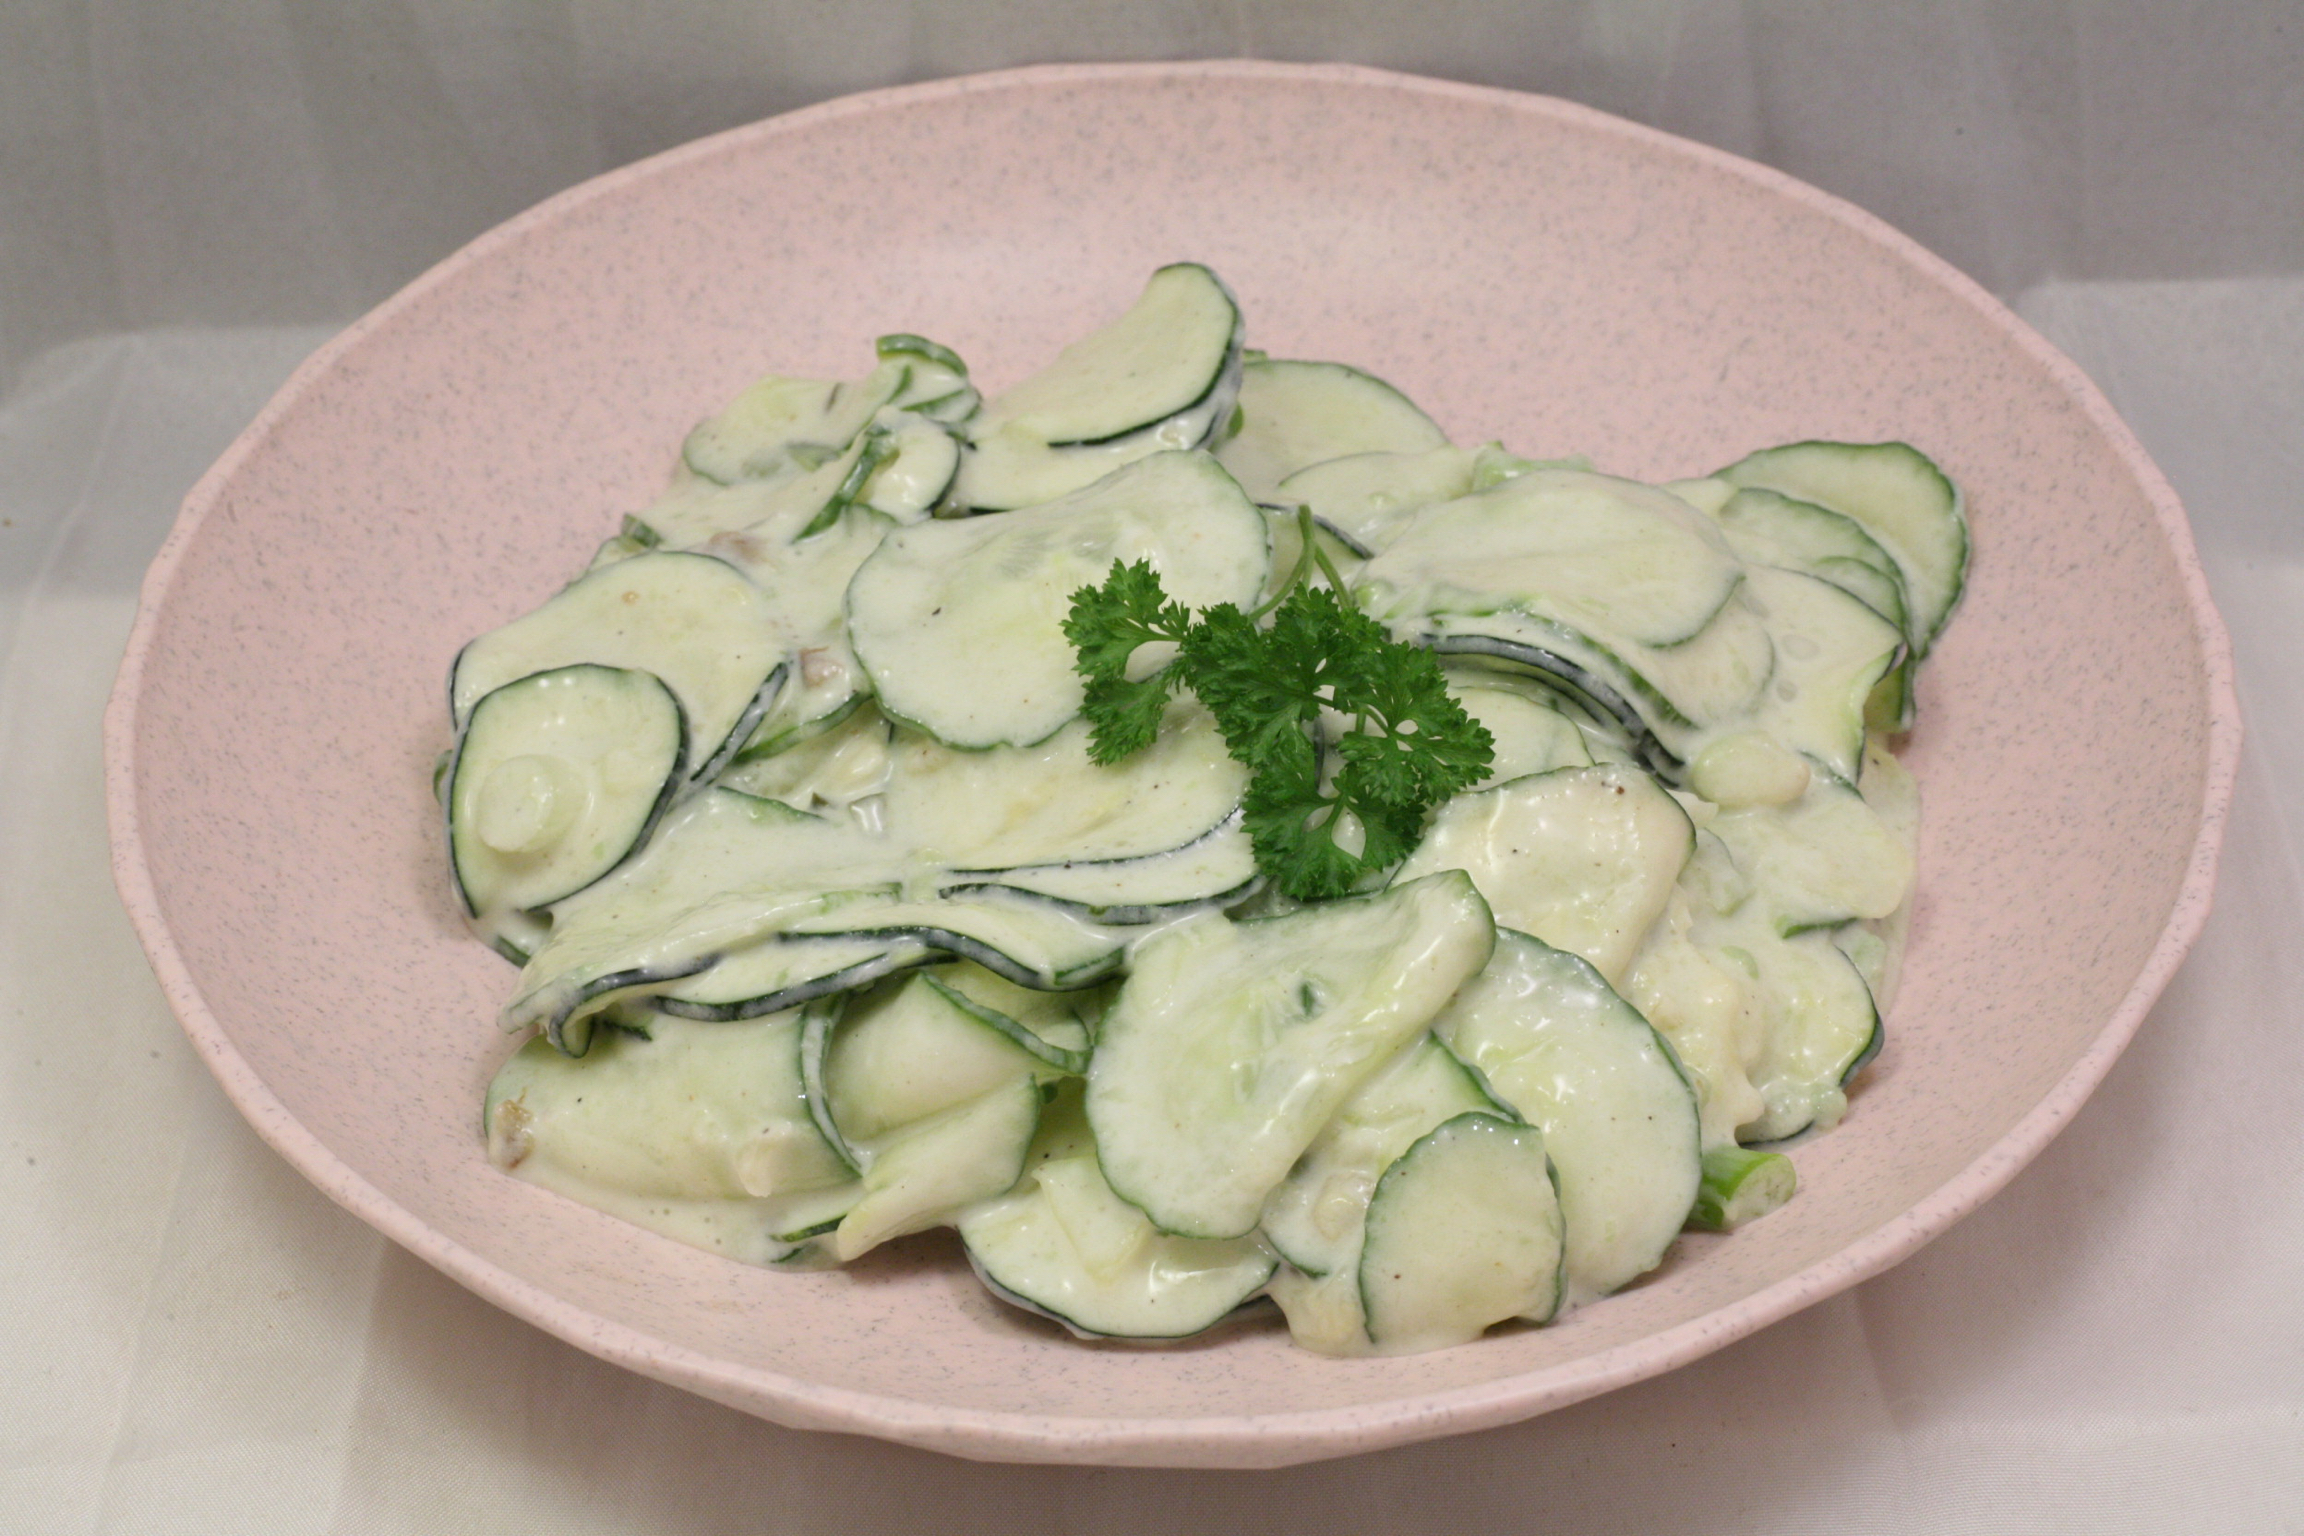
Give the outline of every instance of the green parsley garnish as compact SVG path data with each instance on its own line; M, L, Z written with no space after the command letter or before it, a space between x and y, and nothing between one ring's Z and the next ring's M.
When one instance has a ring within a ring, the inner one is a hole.
M1282 893L1301 901L1340 897L1413 851L1431 807L1478 782L1491 764L1493 740L1448 693L1442 668L1428 651L1390 639L1380 624L1359 611L1316 543L1308 514L1300 514L1304 555L1275 598L1251 613L1223 603L1197 614L1168 598L1149 562L1115 563L1103 585L1075 591L1063 630L1077 651L1076 668L1085 678L1092 759L1111 765L1150 745L1174 689L1188 686L1212 714L1231 754L1251 771L1243 808L1258 863ZM1174 658L1140 679L1129 679L1128 665L1142 645L1174 645ZM1309 582L1315 562L1328 585Z

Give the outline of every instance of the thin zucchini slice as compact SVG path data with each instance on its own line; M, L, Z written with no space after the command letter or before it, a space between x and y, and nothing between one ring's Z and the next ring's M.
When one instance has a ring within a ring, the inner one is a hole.
M895 531L856 572L846 598L849 636L885 711L957 747L1026 746L1049 738L1081 709L1083 690L1062 626L1074 591L1103 581L1115 560L1149 559L1173 599L1198 609L1222 602L1250 605L1267 578L1269 550L1262 516L1212 460L1198 453L1159 453L1054 502L998 517L929 522Z
M1435 1032L1483 1075L1492 1090L1539 1130L1558 1176L1567 1244L1565 1305L1579 1305L1615 1290L1658 1265L1689 1214L1701 1181L1701 1146L1696 1098L1667 1044L1584 960L1524 935L1500 929L1495 958L1434 1023Z
M504 912L539 909L581 890L612 870L644 843L681 780L686 752L685 723L678 702L660 680L649 673L584 664L542 673L502 685L475 704L460 737L447 785L447 817L453 876L469 916L486 921Z
M490 1083L484 1114L490 1160L509 1173L686 1243L756 1264L789 1258L789 1247L774 1234L791 1228L790 1208L848 1180L849 1173L810 1122L798 1074L796 1015L784 1014L733 1026L658 1020L647 1037L607 1029L582 1060L569 1059L539 1037L513 1056Z
M1694 847L1694 829L1684 808L1649 775L1623 765L1600 765L1536 775L1452 800L1440 810L1419 849L1402 866L1394 879L1407 882L1440 870L1466 870L1500 923L1585 957L1612 981L1624 975L1648 930L1660 916Z
M1287 502L1286 496L1275 494L1288 476L1315 464L1340 457L1375 452L1407 454L1445 448L1448 441L1438 426L1395 387L1367 373L1340 363L1259 358L1245 364L1238 399L1241 427L1215 450L1220 461L1258 502Z
M957 504L977 510L1007 510L1051 500L1092 483L1125 464L1159 451L1208 447L1232 412L1241 377L1240 317L1229 291L1207 268L1188 263L1158 269L1133 307L1112 324L1069 345L1048 368L989 402L968 426L971 445L952 496Z
M1540 1132L1534 1126L1473 1111L1456 1117L1427 1133L1385 1171L1369 1204L1358 1283L1369 1341L1378 1354L1415 1353L1471 1341L1493 1324L1516 1318L1543 1323L1559 1309L1563 1291L1564 1212Z
M1049 1107L1016 1191L963 1213L957 1223L972 1265L987 1287L1006 1301L1053 1320L1081 1337L1156 1340L1189 1337L1218 1324L1265 1287L1278 1265L1274 1254L1255 1237L1208 1241L1159 1233L1143 1212L1120 1198L1106 1185L1077 1091L1061 1092Z
M1964 590L1970 543L1963 499L1958 489L1930 459L1905 443L1852 444L1820 441L1793 444L1757 452L1719 472L1719 477L1739 486L1765 488L1836 511L1858 524L1893 558L1902 575L1907 603L1907 633L1915 659L1925 657Z
M1538 468L1483 491L1425 509L1407 521L1360 573L1359 582L1378 618L1485 613L1507 608L1549 618L1608 645L1668 649L1689 642L1712 625L1743 577L1742 567L1714 526L1679 499L1637 482L1560 468Z
M771 598L732 566L708 555L658 549L591 571L529 614L467 644L455 660L450 685L452 712L460 727L482 697L519 678L584 662L652 673L673 691L687 720L689 777L707 780L734 754L775 699L789 654Z
M1345 1099L1427 1023L1488 956L1493 929L1486 905L1463 874L1453 871L1369 897L1320 904L1280 917L1239 924L1209 913L1158 932L1135 947L1129 978L1103 1023L1088 1075L1087 1105L1106 1179L1165 1232L1205 1238L1236 1238L1254 1229L1264 1202Z
M1515 1113L1498 1102L1471 1071L1431 1034L1418 1035L1347 1099L1267 1199L1260 1222L1266 1238L1288 1263L1311 1278L1356 1269L1368 1202L1384 1172L1422 1136L1460 1114L1478 1111L1512 1120Z

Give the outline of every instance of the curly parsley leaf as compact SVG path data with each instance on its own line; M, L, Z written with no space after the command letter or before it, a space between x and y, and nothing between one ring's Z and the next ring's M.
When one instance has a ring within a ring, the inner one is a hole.
M1065 632L1077 648L1095 761L1113 763L1150 744L1174 686L1190 686L1211 713L1232 755L1251 771L1243 811L1259 865L1282 892L1301 901L1341 896L1413 851L1430 807L1477 782L1490 765L1493 742L1447 692L1444 675L1431 653L1393 640L1344 596L1330 571L1328 588L1309 585L1303 560L1265 625L1228 603L1193 616L1166 596L1149 564L1115 565L1103 586L1075 592ZM1138 648L1154 641L1177 645L1175 659L1140 681L1126 676Z

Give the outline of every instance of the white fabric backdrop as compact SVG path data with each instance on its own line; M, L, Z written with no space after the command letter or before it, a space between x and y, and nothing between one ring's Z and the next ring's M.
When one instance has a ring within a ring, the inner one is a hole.
M1913 7L1871 20L1791 7L1638 3L1517 13L1427 4L1411 22L1378 5L985 6L1006 24L976 33L934 7L691 6L679 27L645 28L614 6L220 4L199 9L16 0L0 36L0 378L0 659L0 1296L0 1532L126 1532L1115 1533L1177 1530L1899 1532L2304 1532L2304 1116L2304 860L2304 515L2304 110L2292 7ZM95 730L143 567L189 483L330 326L489 221L604 163L847 87L1039 58L1233 52L1358 59L1562 92L1784 164L1893 218L1995 285L2102 383L2184 495L2239 651L2251 736L2217 910L2195 955L2089 1108L2004 1195L1900 1269L1683 1371L1512 1429L1267 1475L996 1468L766 1425L598 1363L483 1304L338 1211L260 1144L222 1099L163 1006L108 885Z

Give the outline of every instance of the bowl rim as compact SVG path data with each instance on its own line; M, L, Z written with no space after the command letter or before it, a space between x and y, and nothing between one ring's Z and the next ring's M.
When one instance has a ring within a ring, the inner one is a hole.
M1926 1244L2007 1184L2068 1123L2126 1046L2199 934L2209 912L2243 738L2231 641L2214 605L2181 502L2136 438L2081 369L1972 279L1882 220L1785 172L1564 99L1361 66L1231 60L1037 65L856 93L707 136L582 181L493 228L443 259L312 353L193 487L147 574L102 728L114 881L170 1007L227 1096L265 1141L329 1197L408 1251L516 1316L603 1359L791 1427L860 1433L980 1460L1158 1466L1280 1466L1458 1434L1529 1418L1685 1364L1886 1269ZM145 666L186 553L239 471L307 392L383 325L471 266L584 207L690 162L746 150L791 132L907 106L974 95L1163 80L1235 83L1245 89L1308 84L1386 91L1525 115L1678 156L1823 215L1902 262L2003 334L2079 406L2144 493L2174 561L2204 666L2208 717L2199 829L2166 924L2132 986L2073 1065L2001 1139L1914 1206L1834 1254L1723 1308L1584 1358L1435 1393L1268 1415L1189 1418L1074 1417L936 1406L735 1364L584 1310L449 1239L358 1175L290 1113L240 1052L198 988L164 917L142 838L136 749Z

